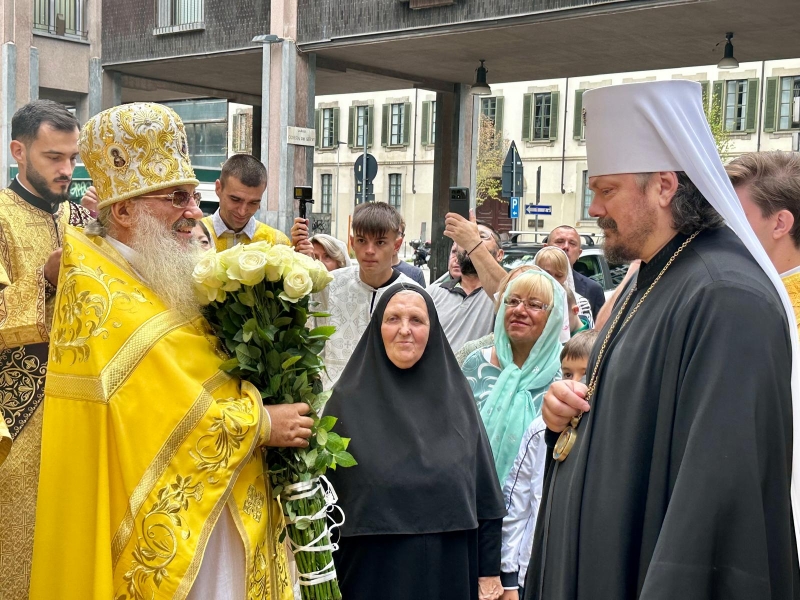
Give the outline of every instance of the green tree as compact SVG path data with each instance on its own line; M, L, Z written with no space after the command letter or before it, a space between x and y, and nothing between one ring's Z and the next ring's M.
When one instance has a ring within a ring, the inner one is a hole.
M502 164L510 144L503 136L503 132L497 130L492 120L481 113L479 124L479 132L476 177L476 204L480 205L487 200L494 199L500 200L501 186Z
M709 103L704 93L703 99L706 116L720 157L724 159L730 149L731 143L731 138L730 134L725 128L724 111L721 101L718 97L712 96L712 101Z

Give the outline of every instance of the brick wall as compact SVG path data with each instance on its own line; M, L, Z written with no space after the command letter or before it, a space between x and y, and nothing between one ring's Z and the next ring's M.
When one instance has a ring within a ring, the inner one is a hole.
M526 15L542 12L607 4L625 4L625 0L457 0L454 5L420 10L411 10L408 3L397 0L298 0L298 40L300 44L326 40L336 37L439 25L448 25L467 22L474 20Z
M103 0L102 5L103 15L102 38L103 47L102 58L104 64L161 58L252 47L251 41L254 35L269 33L269 0L205 0L204 15L205 30L153 36L153 31L156 26L156 0L137 0L133 1Z

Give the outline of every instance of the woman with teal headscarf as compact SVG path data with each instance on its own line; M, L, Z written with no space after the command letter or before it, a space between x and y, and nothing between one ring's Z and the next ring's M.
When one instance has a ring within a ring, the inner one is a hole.
M549 274L539 271L528 271L519 276L508 285L498 307L494 331L495 346L475 350L465 359L462 369L469 383L489 438L500 483L504 484L516 457L525 431L540 413L543 396L551 383L560 378L560 335L564 320L565 302L563 289Z

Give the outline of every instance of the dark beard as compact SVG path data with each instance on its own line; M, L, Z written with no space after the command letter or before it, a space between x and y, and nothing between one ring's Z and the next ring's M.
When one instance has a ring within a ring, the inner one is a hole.
M36 193L44 200L52 205L59 204L69 199L69 185L64 193L55 193L51 191L46 180L33 166L29 164L26 169L25 176L28 182L33 188Z
M620 264L629 262L640 258L638 249L631 248L625 245L619 238L617 223L612 219L608 217L598 218L597 225L605 232L604 252L607 262L614 264ZM608 232L613 232L616 236L616 243L609 240Z
M461 272L461 276L477 276L477 271L472 262L470 257L468 256L466 252L463 251L458 253L458 262Z

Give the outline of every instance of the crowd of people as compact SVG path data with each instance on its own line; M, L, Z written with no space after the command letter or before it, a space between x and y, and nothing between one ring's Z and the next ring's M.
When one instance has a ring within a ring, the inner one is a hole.
M313 423L306 404L263 406L259 391L220 370L226 355L211 334L193 287L192 272L201 255L259 241L289 247L322 262L334 280L311 299L319 314L309 325L336 327L323 352L327 404L359 465L329 473L345 516L333 554L344 600L512 600L800 598L795 505L800 497L800 395L797 329L800 325L800 156L776 152L744 155L723 166L703 113L699 84L672 80L587 91L583 99L592 204L610 261L631 263L626 278L607 301L600 285L572 269L581 254L581 235L568 224L553 229L532 263L505 270L501 237L491 226L450 213L443 232L451 248L447 272L427 286L423 271L398 258L406 226L395 207L375 202L356 205L347 241L309 232L309 222L299 217L285 234L256 219L267 184L267 169L249 154L228 158L215 184L219 209L203 217L183 125L173 110L154 103L127 104L104 111L82 126L56 102L33 101L13 115L11 149L20 173L0 195L0 594L8 599L177 598L196 600L292 599L298 593L292 558L283 541L283 514L269 485L263 447L306 447ZM66 200L78 156L94 181L81 206Z

